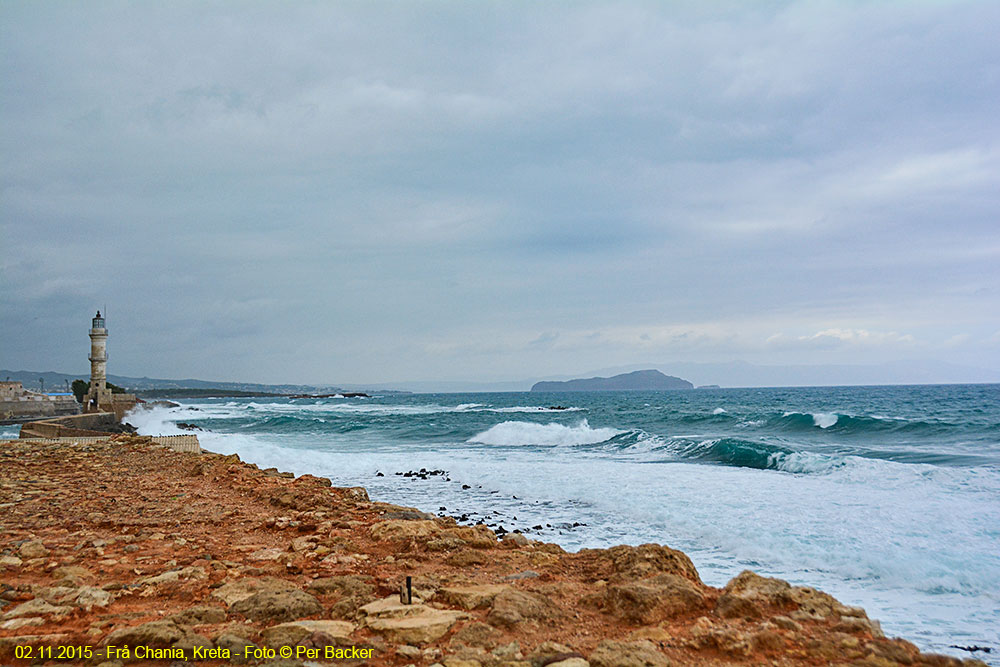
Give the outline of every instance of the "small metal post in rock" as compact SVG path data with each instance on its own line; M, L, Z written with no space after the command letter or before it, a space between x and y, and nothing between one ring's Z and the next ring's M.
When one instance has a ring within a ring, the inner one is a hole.
M412 604L412 577L407 575L405 583L400 585L400 600L401 604Z

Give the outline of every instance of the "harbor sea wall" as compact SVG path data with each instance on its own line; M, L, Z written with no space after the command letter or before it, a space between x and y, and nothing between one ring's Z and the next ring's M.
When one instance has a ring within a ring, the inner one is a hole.
M20 433L20 438L55 438L79 436L98 436L105 435L114 429L118 422L116 414L112 412L103 412L99 413L80 414L27 423L22 426Z

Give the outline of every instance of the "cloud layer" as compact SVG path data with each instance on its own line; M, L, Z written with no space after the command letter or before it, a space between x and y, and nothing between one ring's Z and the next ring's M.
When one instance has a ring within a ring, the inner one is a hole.
M494 379L576 371L655 358L714 361L742 358L765 363L863 363L920 357L1000 369L1000 128L1000 51L991 27L1000 23L1000 6L990 2L549 3L362 3L109 3L96 5L5 3L0 10L0 260L4 367L85 370L87 320L97 307L109 306L111 369L118 374L296 382L352 382L461 378Z

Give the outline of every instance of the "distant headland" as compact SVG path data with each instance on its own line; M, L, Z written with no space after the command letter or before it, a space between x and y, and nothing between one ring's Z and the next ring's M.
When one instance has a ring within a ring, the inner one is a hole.
M689 381L676 377L666 375L656 369L648 369L621 374L606 378L602 377L595 377L587 379L575 379L567 381L545 381L536 383L531 387L532 392L610 391L647 391L689 389L694 389L694 385Z

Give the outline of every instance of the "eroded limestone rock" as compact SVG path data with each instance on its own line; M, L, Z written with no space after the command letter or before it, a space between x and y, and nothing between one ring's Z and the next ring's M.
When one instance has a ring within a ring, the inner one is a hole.
M403 605L395 598L385 598L363 606L358 610L363 616L363 625L393 642L420 645L435 641L448 632L454 624L470 617L465 612L437 609L421 604Z
M494 648L502 637L502 633L491 626L477 621L469 624L457 630L451 639L451 645L462 644L466 646L488 649Z
M229 582L212 592L212 596L222 601L228 606L250 597L258 592L267 591L282 591L299 590L294 584L288 581L272 577L262 577L260 578L246 578Z
M23 559L43 558L49 554L49 550L44 545L41 541L28 541L21 544L18 550L18 555Z
M705 597L701 590L687 579L677 575L662 574L651 579L608 586L605 593L605 607L608 612L630 623L643 624L652 624L684 614L694 613L705 607Z
M521 591L511 588L507 588L498 594L494 599L491 610L487 617L487 623L498 627L511 628L523 622L551 621L562 616L560 609L551 601L547 598L537 594Z
M202 606L196 606L169 616L168 619L179 625L189 626L207 624L216 624L224 622L227 617L226 611L218 607Z
M393 541L415 539L421 539L426 540L438 535L441 529L435 520L405 520L399 519L385 521L374 524L370 527L369 531L372 538L379 541Z
M632 641L614 641L606 640L599 643L597 647L590 655L589 662L594 667L670 667L671 663L667 657L658 651L655 645L651 642L646 640Z
M69 606L61 606L53 605L41 598L36 598L16 606L3 614L2 619L9 619L22 617L51 615L57 617L65 616L74 610Z
M439 590L435 599L469 610L489 607L497 595L509 587L500 585L483 584L485 585L456 586L444 587Z
M311 595L299 590L287 591L264 591L256 593L231 605L229 611L241 614L247 618L257 621L285 622L321 613L322 607L318 600Z
M118 646L127 645L134 646L139 645L158 648L170 647L185 636L185 632L172 621L166 620L160 620L146 623L136 626L115 630L104 639L104 645L114 645Z
M717 601L715 610L718 615L724 618L760 618L778 611L797 610L790 616L804 618L821 619L836 615L867 618L863 611L843 605L830 595L807 587L796 587L781 579L764 577L750 571L744 571L728 583Z
M342 576L326 577L314 580L308 586L308 590L315 594L329 594L338 593L346 597L366 597L374 594L375 588L366 578L353 575L346 575Z
M644 544L637 547L627 546L616 546L607 550L613 562L616 579L630 579L644 578L658 574L674 574L700 584L700 578L695 567L689 557L680 551L659 544Z
M261 636L264 644L269 647L276 648L283 646L295 646L308 638L312 647L319 648L327 646L341 646L353 643L350 636L356 628L355 624L343 621L325 620L308 620L306 621L294 621L273 626L262 631Z
M42 625L46 622L43 617L35 616L24 616L26 617L11 618L11 619L0 622L0 629L5 630L18 630L24 627Z

